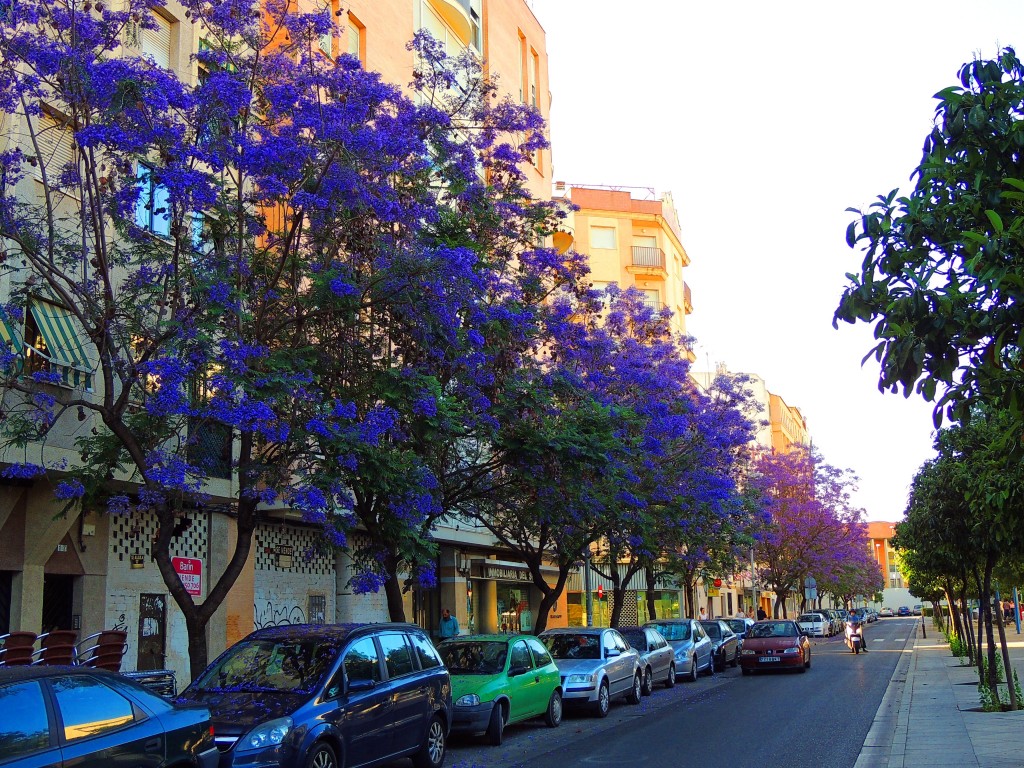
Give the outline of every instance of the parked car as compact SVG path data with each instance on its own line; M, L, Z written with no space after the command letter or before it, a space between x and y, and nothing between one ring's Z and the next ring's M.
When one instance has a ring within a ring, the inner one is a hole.
M906 606L900 606L897 610L897 616L903 617L910 616L911 614L910 608Z
M743 641L750 626L755 623L753 619L747 618L734 618L730 619L723 619L737 636L738 648L742 650Z
M797 619L797 623L800 629L804 631L808 636L819 637L826 637L831 635L831 626L829 621L825 615L816 612L801 614Z
M0 762L6 768L71 765L84 766L133 765L160 766L184 764L201 768L216 768L220 756L214 742L210 711L204 706L180 706L173 704L147 689L112 672L90 668L34 665L0 667L0 699L3 715L0 719Z
M673 648L677 673L681 672L686 680L696 681L701 670L713 675L714 670L713 643L697 619L663 619L649 622L643 626L654 628L662 634Z
M674 687L676 680L676 670L674 652L666 639L655 629L651 627L628 626L619 627L619 631L627 641L640 655L642 675L642 695L651 695L655 684L664 683L666 688Z
M867 619L868 623L872 623L878 620L878 612L874 608L868 607L866 610Z
M747 676L755 671L770 669L796 669L802 673L811 667L811 647L807 637L800 629L796 622L789 620L767 620L758 622L748 631L740 659L742 673Z
M427 635L416 625L399 623L370 624L290 625L257 630L224 652L178 697L178 702L204 704L212 710L217 744L222 754L220 766L263 766L333 768L344 765L374 765L410 755L416 768L439 768L443 763L452 716L451 683L448 672Z
M639 704L642 696L642 679L639 653L631 647L617 630L609 628L558 628L545 631L539 637L553 657L560 670L564 702L568 705L581 705L589 707L592 713L598 717L607 717L612 699L622 697L632 704Z
M737 667L739 656L739 645L737 637L728 624L719 619L700 620L702 627L712 642L712 651L715 668L724 671L726 664Z
M915 604L912 609L912 615L918 616L922 615L922 611L923 607L922 604Z
M501 745L506 725L543 716L549 727L558 727L562 719L562 695L560 672L544 645L534 636L497 634L462 636L445 640L436 648L451 676L453 708L452 731L485 734L492 745Z
M888 607L884 607L880 610L879 615L881 617L893 617L894 613L892 609Z

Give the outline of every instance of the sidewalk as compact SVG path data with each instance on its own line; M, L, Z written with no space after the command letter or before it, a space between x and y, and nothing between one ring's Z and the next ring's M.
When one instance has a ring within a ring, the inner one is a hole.
M960 660L952 656L943 636L929 624L927 639L922 638L919 627L911 649L909 641L893 674L854 768L929 768L933 766L959 766L983 768L1007 768L1024 764L1024 712L988 713L975 710L980 706L977 688L977 673L974 667L960 665ZM1024 636L1007 626L1007 638L1011 662L1024 683Z

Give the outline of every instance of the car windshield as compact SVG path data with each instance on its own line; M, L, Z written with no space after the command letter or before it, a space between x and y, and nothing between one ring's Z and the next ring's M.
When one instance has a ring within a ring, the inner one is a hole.
M308 694L315 690L333 666L339 654L342 642L342 638L303 638L290 640L253 640L235 645L196 681L195 688L203 691L280 692Z
M508 647L504 641L456 641L442 643L437 649L445 665L452 674L494 675L503 671L507 657Z
M734 632L738 634L744 634L746 631L746 624L744 620L740 619L732 619L727 621L727 623Z
M707 635L713 639L720 639L722 635L721 628L717 623L703 623L703 626Z
M647 650L647 642L646 637L643 631L633 630L624 630L620 628L620 633L626 640L631 647L642 652Z
M780 637L794 637L798 634L792 622L787 621L783 622L767 622L755 624L748 631L747 636L753 638Z
M564 634L560 633L541 637L554 659L601 659L599 635L583 634Z
M657 623L650 625L656 629L669 641L685 641L691 639L691 628L688 622L680 623Z

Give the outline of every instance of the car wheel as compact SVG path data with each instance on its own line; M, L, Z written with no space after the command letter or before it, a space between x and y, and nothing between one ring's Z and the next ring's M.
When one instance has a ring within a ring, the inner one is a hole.
M687 676L687 680L690 682L696 682L698 678L698 671L696 657L694 657L691 662L691 665L689 673Z
M593 704L593 714L599 718L603 718L608 715L610 708L610 697L608 681L603 679L599 688L597 701Z
M636 705L640 703L642 698L643 685L640 673L634 676L633 687L626 697L626 701L630 704Z
M641 691L643 696L650 696L653 691L653 674L651 668L647 667L644 672Z
M505 723L505 719L502 705L496 702L492 709L486 734L489 743L494 746L500 746L503 741L503 735Z
M555 728L561 724L563 712L563 703L561 694L558 690L554 690L550 698L545 717L545 722L548 727Z
M444 726L440 718L435 716L431 721L428 727L424 742L419 751L412 756L412 761L415 768L441 768L444 762L446 746L446 735Z
M665 688L673 688L676 683L676 671L674 663L671 663L669 669L668 676L665 682Z
M333 748L328 744L324 742L320 742L315 744L307 755L305 763L306 768L338 768L338 762Z
M735 668L738 666L739 660L738 658L739 650L737 649L730 663L731 668Z

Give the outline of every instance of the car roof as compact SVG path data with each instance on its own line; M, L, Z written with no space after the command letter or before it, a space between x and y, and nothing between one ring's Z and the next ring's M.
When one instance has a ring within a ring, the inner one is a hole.
M503 642L507 643L517 639L532 638L532 635L520 633L513 634L499 633L490 633L487 634L459 635L454 637L446 638L443 642L447 643L460 642Z
M110 671L84 666L38 665L18 666L0 666L0 684L62 676L72 674L114 678L123 680L125 679Z
M244 640L266 639L277 640L296 640L306 638L328 638L341 640L355 633L392 630L407 631L414 630L419 633L423 632L422 628L417 625L409 623L387 622L375 623L317 624L298 624L269 627L257 630L249 634Z
M612 628L604 627L560 627L547 629L541 634L544 635L567 634L598 634Z

